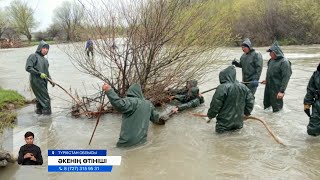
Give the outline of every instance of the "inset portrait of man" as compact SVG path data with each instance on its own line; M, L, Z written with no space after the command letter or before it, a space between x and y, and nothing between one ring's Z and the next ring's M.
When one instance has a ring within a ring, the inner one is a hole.
M22 146L21 147L19 151L18 162L18 164L23 165L42 165L43 163L43 159L41 153L41 149L37 146L33 144L34 138L34 134L31 132L29 131L25 133L25 138L26 144Z

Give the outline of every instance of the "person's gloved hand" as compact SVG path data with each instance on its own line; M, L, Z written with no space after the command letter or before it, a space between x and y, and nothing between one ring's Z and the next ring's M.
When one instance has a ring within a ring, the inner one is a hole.
M310 112L310 105L308 104L304 104L304 112L309 116L307 117L311 117Z
M260 86L259 85L259 81L255 80L251 81L251 86L256 87Z
M45 73L41 73L40 76L40 78L45 79L47 78L47 75Z
M234 65L238 63L235 58L232 62L232 65Z
M52 87L55 87L55 83L51 83Z
M240 67L240 63L235 59L232 61L232 65L237 66L235 67Z

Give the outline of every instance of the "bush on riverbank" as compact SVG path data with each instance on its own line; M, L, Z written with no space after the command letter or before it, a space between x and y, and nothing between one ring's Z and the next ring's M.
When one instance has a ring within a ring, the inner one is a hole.
M320 3L316 2L313 0L290 0L292 1L284 0L226 0L219 3L224 3L224 7L220 10L228 13L224 20L230 24L234 37L239 36L239 41L235 42L238 46L242 39L247 37L251 39L255 46L261 45L266 46L271 44L274 40L278 40L283 45L310 44L320 44L320 14L318 10L320 7ZM211 6L214 6L218 1L213 1Z
M0 133L2 132L4 128L12 126L13 122L14 123L17 116L17 115L13 110L16 108L23 106L25 103L25 98L21 95L15 91L11 90L5 90L1 88L0 89Z

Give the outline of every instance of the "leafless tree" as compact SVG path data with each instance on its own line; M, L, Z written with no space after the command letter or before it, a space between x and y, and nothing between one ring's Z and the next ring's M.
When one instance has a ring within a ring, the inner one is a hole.
M144 91L146 98L150 99L157 103L162 101L165 96L165 89L169 87L176 87L181 85L185 85L185 81L191 79L201 80L208 72L214 70L214 61L217 59L216 54L217 46L222 45L227 41L231 40L229 30L225 28L225 24L218 18L220 14L214 14L204 4L198 3L186 6L184 0L151 0L117 1L114 4L103 1L79 1L85 10L87 20L86 24L87 36L94 40L95 58L88 58L83 51L85 45L78 43L73 43L66 52L70 57L75 66L81 71L96 77L110 84L118 91L119 95L124 96L129 86L133 83L139 83Z
M4 32L9 26L9 21L7 17L7 15L4 10L0 9L0 37L1 39L2 35Z
M11 40L17 40L21 39L19 37L19 33L17 32L16 31L14 28L8 27L10 28L6 28L3 33L2 36L4 38Z
M28 6L27 2L23 2L19 0L16 0L12 1L8 9L10 19L11 19L12 26L16 29L16 31L28 37L28 41L31 41L32 37L31 33L33 28L35 28L37 23L36 22L33 15L34 15L34 11Z
M83 18L83 11L79 4L79 3L67 1L64 1L61 6L56 9L55 8L54 17L54 23L60 26L64 31L66 35L66 41L75 40L76 36L76 30L81 27L81 22Z

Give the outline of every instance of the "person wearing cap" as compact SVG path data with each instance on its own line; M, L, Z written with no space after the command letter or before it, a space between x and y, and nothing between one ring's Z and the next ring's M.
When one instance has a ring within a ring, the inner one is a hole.
M285 58L283 53L280 47L276 41L267 51L271 57L269 61L268 62L268 67L266 75L266 79L262 81L262 84L265 84L264 99L263 101L264 105L264 109L266 109L270 107L272 107L273 112L277 112L281 110L283 107L283 100L288 83L292 74L291 65L290 61L286 58Z
M254 95L259 84L259 80L260 78L263 66L263 61L261 53L257 52L252 48L252 44L250 40L251 39L246 38L243 42L241 46L244 53L242 55L239 62L235 60L232 61L232 65L242 68L242 81L245 82L251 82L249 83L245 83L245 84L250 90L253 94Z
M49 46L45 41L41 41L38 46L36 52L30 55L29 56L27 60L26 65L25 67L26 71L30 73L30 81L31 87L33 92L36 97L36 108L35 112L38 114L49 115L51 114L51 105L50 98L48 92L47 85L48 81L47 78L51 78L48 68L49 68L49 64L47 59L45 57L47 54L49 50ZM54 87L54 84L51 85Z
M316 136L320 135L320 62L317 68L317 69L313 74L310 79L307 88L307 93L304 98L304 111L309 117L310 118L309 123L307 127L307 132L309 135ZM312 114L310 114L310 109L312 105Z

